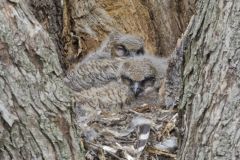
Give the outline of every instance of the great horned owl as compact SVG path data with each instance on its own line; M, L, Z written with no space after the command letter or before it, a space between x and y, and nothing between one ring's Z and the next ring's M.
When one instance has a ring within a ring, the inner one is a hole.
M118 82L114 81L113 81L101 87L96 88L94 87L87 90L82 91L77 94L77 100L80 104L95 108L95 109L99 109L103 112L113 112L121 110L121 108L125 106L130 103L133 99L133 94L125 84L119 84Z
M73 68L68 71L66 75L65 80L70 87L71 88L76 91L80 91L88 89L92 87L100 87L112 81L116 81L116 74L119 67L124 58L128 57L139 56L144 54L144 42L142 38L137 36L127 34L123 34L116 32L110 34L109 38L104 42L99 50L94 53L90 54Z
M71 89L75 90L76 91L81 91L94 87L100 87L112 81L116 81L117 77L116 78L116 74L120 65L124 59L120 58L116 58L112 59L103 59L93 60L86 63L80 63L73 69L68 71L66 77L65 76L65 81Z
M161 84L161 81L164 77L166 68L164 60L160 59L156 62L160 63L156 65L154 61L156 58L149 56L144 56L136 58L120 59L118 66L119 68L112 71L113 77L117 80L112 80L112 81L104 85L97 87L93 87L87 90L84 90L78 93L76 97L80 108L83 109L89 110L89 114L94 114L102 112L116 112L121 111L122 108L128 106L132 103L137 99L141 99L144 103L144 98L151 93L158 96L158 90ZM85 85L85 82L81 82ZM119 59L114 58L118 61ZM111 59L112 61L115 59Z
M85 127L90 123L95 120L100 119L101 115L105 114L109 114L118 113L122 111L123 107L125 107L129 105L134 98L133 94L125 84L119 84L119 83L115 81L107 84L101 87L97 88L92 87L94 88L77 93L76 98L77 103L76 104L74 113L76 114L76 119L79 127Z
M87 57L83 59L81 63L84 63L95 59L99 59L117 57L130 57L135 56L144 55L144 42L143 38L135 35L125 34L124 34L117 32L112 32L107 39L103 42L101 46L96 52L92 53L90 53Z
M159 94L158 93L166 74L167 64L167 60L162 58L158 58L153 56L148 55L144 55L144 56L137 57L130 59L126 60L126 62L122 64L120 71L118 76L121 81L121 83L126 84L133 93L134 93L135 97L141 97L137 99L139 99L139 103L146 103L150 102L154 99L159 98Z
M129 86L136 96L141 93L148 91L151 89L157 89L160 85L162 79L164 78L167 64L165 59L161 58L157 58L149 55L140 56L129 58L119 58L103 59L93 60L86 63L80 63L72 70L67 73L65 80L72 89L76 91L80 91L88 89L94 87L101 87L109 82L118 81Z
M122 58L102 59L114 63L117 59L118 63L117 66L113 72L113 78L115 75L115 79L104 85L96 87L92 87L89 89L78 92L76 98L77 102L75 107L76 119L78 124L80 128L84 126L83 133L88 141L93 141L102 134L103 127L99 127L99 125L95 125L96 121L100 121L105 116L115 116L122 113L127 110L133 107L135 103L145 103L151 93L157 97L158 95L158 90L161 85L161 81L164 77L166 68L166 60L150 56L145 55L141 56L129 58ZM130 151L135 154L139 154L143 149L146 145L150 129L149 124L142 123L144 124L137 124L136 127L138 128L137 139L135 143L131 148L134 150ZM91 61L85 64L87 64L94 61Z

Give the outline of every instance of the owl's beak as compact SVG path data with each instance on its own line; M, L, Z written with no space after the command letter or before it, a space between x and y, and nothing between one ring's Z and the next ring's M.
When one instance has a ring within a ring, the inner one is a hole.
M139 83L140 82L135 82L131 87L131 88L134 93L135 97L137 97L142 91L142 89Z

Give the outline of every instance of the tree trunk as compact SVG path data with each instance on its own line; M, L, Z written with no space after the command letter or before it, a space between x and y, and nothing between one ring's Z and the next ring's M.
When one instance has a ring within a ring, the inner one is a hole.
M197 4L197 13L194 24L188 36L188 43L185 53L183 79L183 88L182 99L180 107L180 118L182 135L179 153L179 159L183 160L202 159L231 160L240 159L240 82L240 29L240 1L211 0L199 0Z
M29 8L35 17L44 29L47 30L47 31L51 37L55 45L55 47L59 56L59 59L62 65L62 68L65 69L63 64L64 61L61 53L63 53L63 41L62 37L63 23L63 17L62 19L63 13L63 8L60 0L25 0L28 5Z
M24 2L1 0L0 7L0 111L1 115L0 124L0 159L4 160L11 159L19 160L20 159L44 159L48 160L59 159L74 159L76 160L81 159L80 140L72 121L71 109L73 102L71 91L66 87L61 78L62 70L58 58L56 46L48 34L34 17L28 9L28 6Z
M194 1L190 0L182 0L178 1L170 0L165 1L163 0L158 1L150 0L145 1L141 0L90 0L86 1L64 0L64 11L63 18L64 16L63 35L65 44L64 57L65 57L64 62L67 66L71 65L75 62L77 62L90 51L94 51L100 44L110 31L118 30L124 33L136 34L142 36L145 40L145 46L148 51L153 54L164 56L170 55L174 48L177 40L185 29L190 18L194 11Z
M0 159L6 160L11 159L67 159L84 159L80 137L74 123L72 109L75 102L72 91L63 83L62 77L64 73L60 64L63 55L65 64L72 63L71 58L77 59L98 46L107 33L116 28L123 32L138 33L144 37L147 42L148 49L156 54L167 55L173 50L177 38L185 28L190 16L195 11L189 11L192 7L191 1L183 0L178 2L172 1L124 1L96 0L82 1L64 0L63 7L63 26L60 18L62 12L60 1L49 1L45 0L35 1L1 0L0 7L0 145ZM239 16L240 1L211 0L199 0L197 4L197 14L187 37L183 42L184 48L183 81L183 87L180 108L180 130L182 134L179 152L179 159L240 159L240 153L240 92L239 88L240 63L239 42L240 36L240 20ZM65 45L65 54L62 54L62 45L60 32L62 28ZM37 19L32 15L31 10Z
M79 34L75 35L75 30L79 29L75 25L79 23L85 24L86 21L82 21L86 15L89 16L99 10L92 12L91 1L86 2L80 1L80 5L86 5L91 7L78 7L73 4L69 8L69 1L65 0L61 7L60 1L49 1L45 0L35 1L27 0L23 1L13 0L1 0L0 7L0 111L1 115L0 124L0 159L67 159L84 159L82 154L80 137L74 123L72 109L75 102L72 91L62 82L62 76L64 72L59 62L62 62L62 50L61 31L63 27L61 18L63 8L63 21L64 27L63 32L63 36L65 40L70 36L70 43L73 37L77 38L82 37L82 42L76 44L86 43L89 39L85 31L79 30ZM154 36L157 31L150 32L154 24L146 23L151 21L148 9L142 5L139 9L140 2L135 1L130 9L133 13L124 17L130 17L129 21L133 21L135 28L132 29L130 25L126 23L126 32L134 31L136 34L139 30L146 37L147 41L156 41ZM140 15L135 16L136 23L130 18L132 14L140 11L144 9L143 14L147 16L140 20L145 22L138 22ZM69 41L66 41L65 51L72 48L67 45ZM102 40L100 34L96 34L99 38L98 43ZM77 22L78 17L74 16L74 12L81 17ZM117 17L123 12L113 13ZM84 49L80 44L76 50ZM119 22L116 28L120 28L122 22ZM92 46L88 46L85 51L88 52ZM79 8L87 12L79 12ZM149 0L145 5L151 5ZM102 23L105 29L107 23ZM145 29L139 27L144 24ZM68 18L72 18L77 21L69 20ZM122 5L130 3L126 1ZM68 11L72 11L70 17ZM71 62L65 57L65 61ZM156 17L160 14L156 12ZM149 31L151 35L146 35ZM106 11L108 5L105 5ZM115 25L111 26L112 30ZM153 10L150 14L154 14ZM180 30L176 31L180 34ZM122 17L121 21L125 20ZM105 22L101 19L100 22ZM157 28L157 21L155 25ZM96 41L89 41L91 43Z

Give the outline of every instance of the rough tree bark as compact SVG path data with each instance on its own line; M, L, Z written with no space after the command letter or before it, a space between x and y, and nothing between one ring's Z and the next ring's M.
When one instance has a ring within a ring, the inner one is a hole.
M96 49L110 31L118 30L124 33L136 34L144 37L147 49L150 53L165 56L170 55L174 48L177 40L185 29L190 18L194 11L193 7L195 2L191 0L182 0L178 1L172 0L161 0L159 1L151 0L90 0L86 1L68 0L64 0L64 15L63 35L65 44L64 61L67 66L79 61L79 59L91 51L97 50Z
M62 47L61 47L60 32L62 28L60 16L61 16L61 10L60 1L45 1L47 0L35 1L1 0L0 7L0 111L1 115L0 124L0 159L67 159L83 159L79 135L74 125L71 109L74 104L74 100L71 92L64 84L62 80L63 71L60 64ZM72 22L64 19L64 24ZM65 35L66 28L64 28L63 35ZM79 9L80 8L76 8L76 13ZM68 1L66 0L64 7ZM67 10L64 10L65 15Z
M71 108L74 104L73 93L65 85L62 80L63 72L59 60L58 53L62 48L56 45L61 43L58 38L59 34L55 29L61 29L61 25L55 26L60 20L54 22L42 19L41 14L50 18L60 15L41 13L38 4L44 4L39 1L31 8L38 20L33 16L25 2L16 0L0 0L0 129L0 159L50 159L76 159L83 159L79 135L74 125ZM240 33L240 13L240 4L238 0L233 1L219 0L199 0L197 4L197 13L194 24L187 38L184 62L183 83L183 90L180 111L180 122L182 134L179 152L179 159L240 159L240 153L240 97L239 83L240 71L240 51L239 47ZM155 12L153 3L167 3L163 1L131 1L135 8L140 3L140 10L148 10L147 18L156 17L155 22L145 29L121 29L126 32L137 32L151 35L143 35L147 40L161 35L158 31L165 31L158 28L161 18L157 19L161 12ZM72 38L85 40L86 52L92 47L87 44L98 42L106 35L105 30L96 36L98 40L91 41L92 37L88 37L87 30L79 30L80 36L70 26L75 24L73 20L68 19L73 11L69 10L69 0L65 0L64 21L65 28L63 34L70 44ZM91 7L91 1L88 1L88 7L75 10L80 16L73 17L74 20L88 18L86 13L102 14L102 10ZM174 42L184 29L189 15L188 12L185 20L179 20L182 27L174 37ZM107 2L118 5L123 4L100 0L96 2L108 11ZM108 12L114 17L123 12L115 13L111 7ZM182 0L183 8L189 9L187 1ZM59 7L59 3L53 3L49 1L48 5ZM174 24L170 35L176 34ZM124 17L116 26L120 27ZM156 42L152 42L152 46L160 45ZM35 12L34 7L39 8L39 12ZM81 47L81 43L72 43ZM135 9L134 16L139 8ZM70 48L65 48L68 52Z
M67 160L72 159L81 159L80 142L75 128L72 121L71 109L74 101L72 98L71 92L64 84L61 78L62 71L56 50L56 47L49 35L34 17L29 10L27 5L22 1L13 1L1 0L0 7L0 111L1 115L0 124L0 159L4 160L11 159L19 160L20 159L46 159L50 160L57 159Z
M181 143L179 153L179 159L184 160L200 159L233 160L240 159L240 82L240 23L240 1L212 0L199 0L197 4L197 13L194 24L188 36L188 43L185 53L185 59L183 77L183 93L180 109L182 133Z
M63 40L62 36L63 24L63 20L62 15L63 17L63 12L62 1L60 0L25 0L25 1L28 5L29 9L30 9L34 16L45 30L49 33L54 43L57 50L58 56L59 54L59 59L61 63L63 68L64 68L63 62L64 62L63 58L61 53L63 53Z

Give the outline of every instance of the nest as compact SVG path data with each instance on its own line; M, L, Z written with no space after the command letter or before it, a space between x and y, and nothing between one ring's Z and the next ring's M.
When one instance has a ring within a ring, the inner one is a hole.
M142 104L144 105L136 105L122 111L118 113L112 113L110 112L100 113L98 117L87 124L88 128L82 134L81 144L85 152L85 158L88 160L95 160L124 159L132 160L137 159L148 159L155 160L159 159L164 160L171 160L176 159L177 143L177 133L176 124L178 113L174 110L163 110L160 106L156 105ZM136 152L133 147L136 142L137 138L137 127L132 124L133 117L143 117L146 119L151 121L151 127L149 136L146 144L141 152Z

